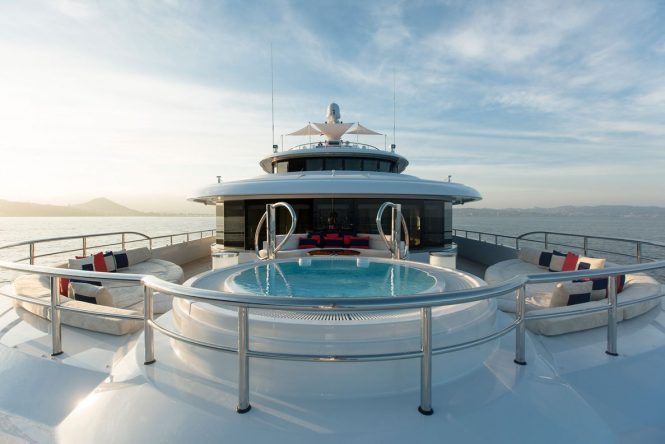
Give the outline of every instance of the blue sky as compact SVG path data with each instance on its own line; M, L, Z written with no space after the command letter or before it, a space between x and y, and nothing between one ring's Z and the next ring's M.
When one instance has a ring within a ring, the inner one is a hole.
M63 1L0 2L0 119L3 128L0 145L5 167L0 178L0 199L69 203L100 196L150 210L184 208L180 203L221 174L228 181L262 174L257 161L270 153L270 44L274 52L276 137L323 118L326 106L331 100L341 105L343 121L358 121L393 138L393 72L396 80L397 150L411 161L408 173L435 180L448 177L476 188L485 196L477 207L517 207L608 204L665 205L665 3L657 1L516 2L416 1L319 2Z

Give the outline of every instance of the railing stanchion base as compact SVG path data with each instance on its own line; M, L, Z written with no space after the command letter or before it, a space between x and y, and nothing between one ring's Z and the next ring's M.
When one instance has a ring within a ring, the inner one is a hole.
M608 355L613 356L615 357L620 355L617 353L611 352L606 350L605 353Z
M425 410L420 406L418 408L418 412L425 416L430 416L434 413L433 409Z
M240 406L237 406L236 408L236 412L240 414L242 414L246 413L250 411L252 407L253 406L249 405L245 408L240 408Z

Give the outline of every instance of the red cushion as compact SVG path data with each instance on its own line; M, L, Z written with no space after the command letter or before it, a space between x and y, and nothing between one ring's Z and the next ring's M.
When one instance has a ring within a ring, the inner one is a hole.
M565 259L562 269L562 271L575 271L576 269L577 263L579 256L571 252L568 252Z
M95 254L93 256L93 266L95 271L100 272L108 272L108 270L104 256L104 255L102 252Z
M324 239L342 239L339 233L327 233L326 235L325 233Z
M61 277L59 281L59 291L60 295L67 296L68 296L68 288L70 281L68 278Z
M349 235L344 235L343 238L343 242L345 247L347 247L350 245L351 241L351 239L355 236Z

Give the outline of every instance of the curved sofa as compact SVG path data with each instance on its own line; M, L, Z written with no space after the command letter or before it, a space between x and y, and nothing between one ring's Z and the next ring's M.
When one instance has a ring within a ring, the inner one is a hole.
M352 248L344 248L342 249L354 250L359 252L361 256L367 256L385 258L391 258L391 251L386 247L385 243L378 234L365 234L359 233L359 236L365 236L370 238L370 245L368 249ZM306 249L299 249L299 237L306 237L306 234L298 234L294 233L288 240L281 250L277 252L277 258L290 258L307 256L309 251L316 250L326 250L326 248ZM267 257L267 242L263 241L263 248L259 253L261 258ZM284 239L285 235L277 235L276 240L278 244ZM400 244L403 251L404 249L404 240ZM340 247L329 248L332 249L340 249ZM386 237L390 240L390 236Z
M589 329L607 325L608 315L606 311L593 313L527 321L526 325L529 330L535 333L550 336ZM583 307L589 307L607 305L607 299L587 302L575 305L555 307L550 306L553 293L559 283L545 283L526 285L526 312L539 310L539 313L560 313L577 310ZM487 268L485 275L485 281L490 285L497 284L518 275L534 274L547 272L546 268L517 259L512 259L497 263ZM664 293L660 282L645 274L627 274L623 290L617 296L618 302L634 300ZM662 299L655 299L618 308L617 313L618 321L635 317L647 312L660 304ZM497 298L499 309L505 312L515 313L515 293ZM605 268L611 268L614 264L607 263Z
M62 295L60 296L61 306L85 309L101 314L143 314L143 286L131 282L113 281L105 281L103 285L111 295L111 305L100 305L74 300ZM122 335L139 331L143 326L143 321L96 316L75 312L61 311L61 320L64 324L93 331L115 335ZM175 283L181 283L185 280L182 268L175 264L164 260L152 258L150 252L147 248L134 250L136 256L145 259L126 268L117 270L117 275L124 273L153 275L161 279ZM16 294L45 301L50 301L50 281L48 276L30 274L21 276L14 280L13 285ZM14 305L43 318L48 319L50 308L45 306L24 301L15 300ZM161 314L171 309L172 296L156 293L154 297L154 314ZM68 262L52 265L57 268L68 268ZM128 254L133 251L129 249Z

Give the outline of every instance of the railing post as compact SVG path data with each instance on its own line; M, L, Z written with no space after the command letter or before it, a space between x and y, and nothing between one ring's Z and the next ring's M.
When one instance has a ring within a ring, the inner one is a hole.
M391 241L393 245L393 259L402 259L401 244L401 227L402 217L401 204L395 204L392 208L392 219L391 223L392 227L391 237Z
M238 307L238 396L238 404L235 410L239 413L245 413L251 410L251 406L249 400L249 358L248 354L249 346L249 332L248 311L248 307Z
M174 244L173 239L174 239L172 234L171 236L170 234L170 245L172 246Z
M121 236L121 247L124 251L125 247L126 241L125 233L122 233Z
M152 238L149 238L149 249L151 250L153 249L153 245Z
M422 414L428 416L433 414L433 410L431 406L431 383L432 361L432 348L431 339L432 335L431 316L431 307L423 307L421 310L421 347L422 351L421 362L421 389L420 387L421 396L420 405L417 410Z
M617 347L617 302L616 279L614 276L608 276L608 285L607 289L608 293L608 306L609 304L608 312L607 347L606 354L613 356L618 356Z
M276 238L276 207L271 204L266 204L267 220L266 226L267 232L267 255L268 259L272 260L276 258L276 252L275 252L277 243Z
M498 245L498 236L496 233L494 236L494 244L497 245Z
M544 233L544 247L547 251L548 247L548 233L546 233L548 232Z
M584 251L584 256L588 256L588 237L586 236L585 235L583 239L584 245L583 247Z
M189 231L186 235L186 241L189 242L190 240L190 235Z
M638 241L637 243L636 250L636 261L638 264L642 262L641 257L642 259L642 243Z
M87 256L87 239L84 235L82 238L82 256Z
M520 240L519 238L515 238L515 246L516 250L519 250L519 240Z
M153 296L153 289L144 285L144 339L145 343L144 358L144 365L148 365L153 363L156 361L154 353L154 329L151 323L153 320L154 315Z
M50 287L51 295L50 302L51 316L52 356L56 356L62 354L61 323L61 313L59 309L59 289L60 277L50 276Z
M516 309L517 325L515 330L516 340L516 346L514 362L519 365L526 365L525 348L526 333L525 318L525 284L517 289L516 296Z
M34 242L31 242L29 245L29 259L30 265L34 265L35 255L35 246Z

